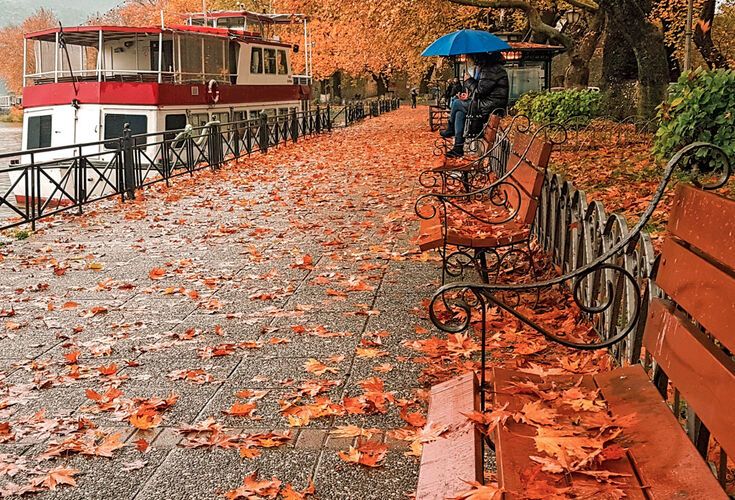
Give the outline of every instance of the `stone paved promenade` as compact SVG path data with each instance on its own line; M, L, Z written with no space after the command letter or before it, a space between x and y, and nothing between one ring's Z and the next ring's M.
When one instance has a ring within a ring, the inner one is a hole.
M150 188L133 204L112 200L87 206L85 214L40 223L35 235L0 246L0 385L0 486L5 494L31 487L56 490L28 495L37 498L191 499L222 498L256 470L261 481L275 478L302 491L312 479L317 498L402 499L415 489L419 458L410 454L411 437L424 422L426 386L419 381L421 366L412 360L420 354L405 344L429 336L423 301L437 287L438 263L414 256L417 224L413 217L419 166L430 159L433 136L426 131L425 110L402 109L364 123L250 158L214 173L207 171ZM380 447L349 453L356 427L369 429L370 440L389 445L384 458ZM376 461L375 468L348 460Z

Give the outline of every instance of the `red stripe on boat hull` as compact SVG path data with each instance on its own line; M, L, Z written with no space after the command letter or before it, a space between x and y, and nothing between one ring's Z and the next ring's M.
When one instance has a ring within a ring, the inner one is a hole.
M207 93L207 86L202 84L167 84L132 82L77 82L77 93L72 83L64 82L25 87L23 91L23 108L70 104L74 98L82 104L140 105L145 106L181 106L210 105L214 104ZM297 85L219 85L220 97L218 104L253 104L267 102L295 101L310 98L310 91L308 87ZM197 87L200 95L192 95L192 87Z

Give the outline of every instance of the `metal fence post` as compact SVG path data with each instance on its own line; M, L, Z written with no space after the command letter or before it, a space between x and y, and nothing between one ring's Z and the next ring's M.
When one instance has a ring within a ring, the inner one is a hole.
M35 206L36 201L35 199L36 195L35 156L32 152L30 156L31 163L26 173L27 187L30 187L30 197L28 197L29 191L27 188L26 193L27 198L26 203L29 203L29 209L31 221L31 230L35 232L36 228L35 220L36 221L37 214Z
M331 109L331 105L329 104L328 103L326 112L327 130L331 132L332 128Z
M249 121L246 125L246 139L245 144L248 155L252 155L253 145L253 140L252 127L250 122Z
M321 131L322 126L321 119L321 109L319 104L317 104L315 121L316 133L320 133Z
M233 153L236 159L240 158L241 154L241 133L240 122L236 122L231 126L232 130L232 136L234 140L233 145Z
M78 147L78 156L77 160L78 164L76 175L77 174L76 200L78 204L78 213L80 216L83 212L82 206L86 197L85 189L86 185L86 169L85 160L82 154L82 148Z
M292 140L295 144L296 143L298 139L298 120L296 110L294 107L291 112L291 132Z
M269 133L268 116L265 112L261 112L259 116L260 121L259 126L259 150L263 153L267 153L269 146Z
M224 162L224 135L222 132L220 123L215 123L212 128L213 128L212 132L214 136L215 140L213 141L214 153L214 159L216 163L216 167L218 168L222 166Z
M135 199L135 171L133 145L133 140L131 136L130 123L125 123L123 131L122 146L123 174L123 181L124 191L128 199Z

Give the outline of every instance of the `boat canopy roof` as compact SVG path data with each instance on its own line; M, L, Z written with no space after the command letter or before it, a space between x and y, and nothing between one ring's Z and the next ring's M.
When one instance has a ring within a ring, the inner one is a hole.
M214 11L191 13L186 14L185 17L189 19L212 19L242 17L250 21L266 25L270 24L275 25L281 25L292 24L298 22L309 21L308 16L301 14L277 14L259 13L243 10L222 10L218 11Z
M162 27L102 26L83 26L56 28L47 29L26 34L25 39L55 42L57 33L63 33L64 41L69 44L76 45L97 46L99 38L99 33L102 31L105 41L127 39L134 35L183 34L201 35L245 41L256 41L265 42L260 34L224 28L217 28L205 26L194 26L186 25ZM291 44L279 44L287 47ZM268 42L270 44L274 44L273 40Z

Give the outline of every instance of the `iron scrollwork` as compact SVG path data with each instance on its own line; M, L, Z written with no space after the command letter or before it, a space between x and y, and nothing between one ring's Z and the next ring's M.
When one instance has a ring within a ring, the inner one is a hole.
M699 142L688 145L676 153L667 164L662 178L648 206L635 226L628 232L621 230L616 232L615 227L624 227L614 215L603 222L598 203L586 206L586 200L573 197L573 203L585 205L585 217L590 225L604 223L603 230L615 242L598 249L576 249L582 260L573 268L560 276L532 283L517 284L453 283L442 286L434 295L429 306L430 319L439 329L448 333L457 333L470 327L473 315L480 309L483 352L482 373L484 381L485 365L484 353L486 330L486 307L497 307L516 318L551 341L569 347L584 350L602 349L617 345L638 329L641 311L645 310L640 281L650 276L643 276L641 256L636 254L642 238L647 238L643 231L663 197L676 170L683 169L688 172L694 185L706 190L718 189L726 185L732 173L730 160L723 149L713 144ZM525 315L523 296L534 295L561 285L570 290L573 302L590 326L589 342L573 339L563 332L555 332ZM599 249L599 257L588 259L583 257ZM550 239L555 237L552 229L547 235ZM556 200L546 200L548 205ZM644 254L651 251L644 247ZM554 243L546 240L545 245Z
M470 250L457 243L449 241L451 219L448 214L460 214L468 221L483 227L491 228L504 225L516 220L524 206L523 196L518 185L511 181L511 177L525 162L533 145L537 141L542 140L556 147L565 142L568 136L565 127L556 123L551 123L537 129L523 151L517 152L518 156L515 160L483 171L487 183L476 186L474 180L478 177L464 177L445 176L442 181L443 192L434 192L423 195L417 199L414 209L419 219L430 220L438 218L443 242L440 252L442 259L442 284L447 276L454 277L463 276L466 269L475 268L484 282L489 282L489 273L498 277L505 263L509 262L515 257L522 256L529 264L529 269L535 278L534 258L529 238L522 238L507 244L499 244L494 247L474 249L474 255L470 255ZM465 189L458 189L459 192L447 192L446 187L455 181ZM525 122L528 118L519 122L512 122L518 124L517 130L522 133L528 130ZM487 255L494 258L494 266L487 267ZM479 214L474 208L480 207L493 209ZM504 130L503 142L512 128L512 124ZM497 250L506 246L502 256ZM458 247L456 251L450 251L450 245Z

